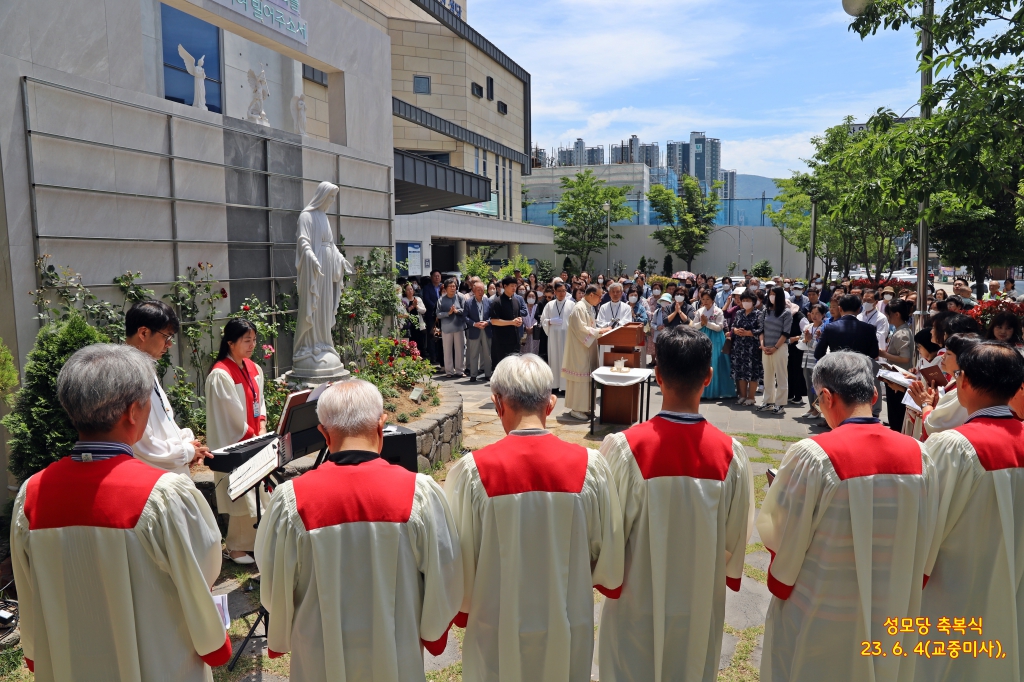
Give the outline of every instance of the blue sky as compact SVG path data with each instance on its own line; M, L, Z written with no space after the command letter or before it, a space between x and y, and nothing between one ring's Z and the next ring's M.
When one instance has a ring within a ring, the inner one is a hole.
M920 80L916 67L916 37L908 31L880 33L863 41L848 29L849 18L843 13L840 0L627 0L467 0L468 21L532 74L533 142L549 149L582 137L588 145L609 144L636 134L645 142L673 140L687 140L692 129L722 139L722 167L773 177L788 177L811 152L810 138L851 114L861 121L883 105L902 113L916 101Z

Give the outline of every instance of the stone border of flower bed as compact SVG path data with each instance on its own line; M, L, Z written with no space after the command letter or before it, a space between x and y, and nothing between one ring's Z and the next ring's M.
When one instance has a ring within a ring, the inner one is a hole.
M416 438L419 469L420 473L426 473L436 466L449 462L454 451L461 447L463 416L463 398L454 385L438 383L438 392L441 402L438 406L425 405L424 409L428 411L415 421L400 425L417 432ZM212 470L195 474L193 481L215 511L216 505ZM315 454L311 454L293 461L284 467L284 478L287 480L298 476L310 469L315 461Z

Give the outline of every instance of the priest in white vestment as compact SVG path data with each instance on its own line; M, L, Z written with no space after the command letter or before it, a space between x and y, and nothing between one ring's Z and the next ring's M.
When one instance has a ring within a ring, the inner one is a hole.
M569 415L575 419L586 420L591 409L591 374L599 365L597 341L601 334L595 319L593 309L601 300L601 288L595 285L588 285L583 299L576 303L569 316L566 342L561 373L566 382L565 404L569 411Z
M599 634L600 679L604 682L640 680L683 680L713 682L718 674L724 624L726 587L738 592L742 576L746 546L752 531L755 507L753 480L748 458L742 445L707 422L699 413L701 394L712 379L712 341L695 328L678 326L658 336L656 378L663 394L663 410L651 420L606 438L600 448L611 470L624 517L626 549L623 588L618 598L604 603Z
M561 372L566 342L568 327L568 321L576 302L567 293L565 284L557 279L554 285L555 291L555 298L546 304L541 316L541 324L544 331L548 336L548 365L552 372L552 390L566 391L566 382Z
M381 393L369 382L353 380L332 385L319 397L317 412L330 454L321 466L277 487L257 532L255 553L261 573L261 602L269 612L268 649L272 658L291 651L290 679L294 682L322 681L423 682L423 648L436 656L445 650L449 628L463 600L463 565L455 525L442 489L427 475L417 474L381 459L385 415Z
M495 368L491 380L492 399L507 437L461 458L449 473L445 487L461 543L466 589L457 624L466 627L463 649L464 680L500 680L504 682L590 682L594 642L594 588L614 598L621 589L624 551L621 512L608 465L598 452L562 441L544 427L557 399L551 393L551 373L546 363L534 354L507 357Z
M597 315L597 327L602 328L614 328L633 322L633 308L627 301L622 301L623 288L621 283L614 282L609 285L608 290L610 300L600 305Z
M131 682L161 680L212 682L211 666L223 665L231 656L231 645L210 591L221 567L221 536L211 508L188 477L156 469L134 458L132 446L145 432L155 376L150 358L132 347L97 343L76 352L59 372L57 394L80 438L69 455L26 480L16 499L11 522L11 557L19 600L21 644L27 664L38 682L85 680Z
M886 428L870 412L877 397L871 359L849 350L830 353L816 364L812 380L823 415L833 431L797 442L789 449L762 506L756 527L772 558L766 583L773 596L767 615L760 678L762 682L889 681L912 680L918 655L893 655L896 643L908 654L918 644L918 631L889 634L886 619L919 617L926 560L938 513L938 491L935 468L918 441ZM866 641L869 654L877 640L880 655L863 655Z
M984 342L958 355L959 370L957 398L969 414L965 424L930 436L925 446L936 467L941 495L936 535L925 569L927 580L922 599L921 615L931 621L929 657L918 657L917 681L1020 681L1024 675L1024 588L1021 581L1024 541L1024 427L1006 404L1021 391L1024 380L1024 361L1013 347L997 342ZM974 650L995 641L999 642L992 651ZM957 658L949 657L956 640ZM959 632L953 618L963 618ZM938 629L945 618L945 631Z
M174 412L159 380L155 378L151 401L151 409L146 430L141 439L133 445L135 457L156 468L190 476L190 465L212 457L208 448L197 440L191 429L178 427L175 421ZM147 354L157 363L172 346L174 337L180 330L180 323L172 308L163 302L150 300L136 303L130 307L125 316L125 343Z

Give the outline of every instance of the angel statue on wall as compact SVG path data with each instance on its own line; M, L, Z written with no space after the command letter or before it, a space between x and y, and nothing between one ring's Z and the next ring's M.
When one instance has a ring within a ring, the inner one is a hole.
M192 107L206 111L207 109L206 103L205 80L205 71L203 67L205 58L205 54L196 61L192 56L180 43L178 47L178 52L184 62L186 70L194 79L194 99Z
M296 133L302 136L306 136L307 118L307 112L304 94L292 97L291 108Z
M261 68L261 73L257 76L253 70L249 69L247 74L248 82L252 90L252 99L248 108L246 117L249 121L269 127L269 121L264 110L264 102L269 98L270 94L269 88L265 73L265 69Z

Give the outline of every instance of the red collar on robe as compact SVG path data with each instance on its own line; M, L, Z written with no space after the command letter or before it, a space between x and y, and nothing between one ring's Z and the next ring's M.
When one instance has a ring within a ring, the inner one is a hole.
M922 475L922 463L920 445L915 439L895 432L879 423L845 423L828 433L815 436L811 439L821 447L829 458L840 480L876 475Z
M259 432L261 423L266 421L266 416L253 417L253 404L259 402L260 392L258 383L259 371L255 363L248 359L243 360L248 376L248 380L241 367L231 359L226 359L216 362L212 369L222 369L230 375L234 383L242 385L245 398L245 409L247 428L245 433L240 440L244 440L256 436ZM255 400L253 394L254 389L256 393Z

